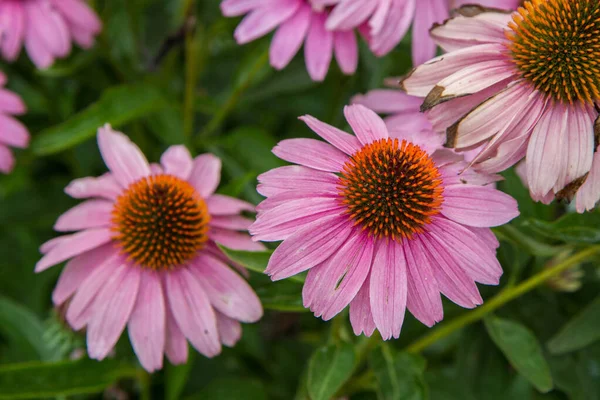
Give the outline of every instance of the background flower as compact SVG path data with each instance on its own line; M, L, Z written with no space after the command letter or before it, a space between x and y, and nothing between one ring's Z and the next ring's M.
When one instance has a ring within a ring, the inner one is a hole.
M53 64L55 59L65 57L71 52L71 40L84 48L90 48L94 42L94 38L101 30L101 22L94 12L86 4L84 0L0 0L0 50L4 59L14 62L24 44L29 56L38 68L46 68Z

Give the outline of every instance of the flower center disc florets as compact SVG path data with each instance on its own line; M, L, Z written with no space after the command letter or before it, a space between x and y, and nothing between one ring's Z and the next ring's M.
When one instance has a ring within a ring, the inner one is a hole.
M180 266L194 257L207 240L208 224L210 217L205 202L189 183L171 175L162 174L143 178L130 185L124 193L117 198L112 214L113 229L116 233L115 239L129 259L143 267L155 270L171 269Z
M600 99L600 0L532 0L527 2L514 15L507 35L510 40L509 47L514 61L524 77L535 85L537 89L542 91L556 100L565 103L581 102L590 104Z
M411 238L413 234L423 232L423 227L430 222L430 217L439 213L443 199L442 194L441 176L430 156L417 145L396 139L381 139L365 146L347 161L340 176L340 187L343 203L347 206L350 217L355 221L355 225L360 225L372 235L379 238L384 237L400 240L404 238Z

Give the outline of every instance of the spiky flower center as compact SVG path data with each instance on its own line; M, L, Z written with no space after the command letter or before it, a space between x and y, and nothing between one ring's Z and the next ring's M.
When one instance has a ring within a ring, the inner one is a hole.
M431 157L417 145L396 139L382 139L365 146L347 161L340 176L340 190L349 215L356 225L360 225L372 235L378 238L386 237L398 241L424 231L424 226L430 222L430 217L439 213L443 200L442 193L441 176Z
M532 0L527 2L513 16L507 36L510 40L509 46L513 59L524 78L533 83L537 89L543 91L553 99L563 103L581 102L590 104L600 99L600 2L596 0Z
M173 269L192 259L207 240L208 224L210 218L206 204L197 192L188 182L171 175L162 174L143 178L131 184L124 193L117 198L112 213L113 229L115 233L114 238L128 258L140 266L155 270Z

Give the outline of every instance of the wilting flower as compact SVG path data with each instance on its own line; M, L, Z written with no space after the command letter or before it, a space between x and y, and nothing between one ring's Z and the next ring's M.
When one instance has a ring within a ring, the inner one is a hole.
M203 154L193 159L184 146L172 146L161 156L161 165L149 165L141 151L123 133L115 132L108 125L98 131L98 142L101 154L110 172L97 178L90 177L74 180L65 190L70 196L87 200L63 214L55 224L55 230L63 232L78 232L50 240L41 247L43 258L36 264L36 273L69 259L53 293L53 302L58 305L69 301L66 317L69 324L77 330L87 327L87 345L90 358L103 359L114 346L127 324L133 348L145 369L152 371L162 368L163 352L175 365L187 361L188 348L186 338L202 354L210 358L220 353L222 345L233 346L242 334L240 322L255 322L263 315L260 301L246 281L228 266L232 264L215 244L219 243L234 249L259 250L262 246L253 242L245 231L251 221L239 214L243 211L254 211L253 205L237 199L214 193L220 181L221 160L210 154Z
M600 101L600 4L597 0L536 0L525 2L524 8L513 14L464 6L458 16L433 29L431 35L449 53L417 67L401 84L409 94L425 97L422 110L434 110L447 127L448 144L460 150L486 145L475 161L485 163L487 171L496 172L506 169L525 157L531 195L536 201L551 197L570 198L577 192L579 211L593 208L600 196L600 157L596 151L600 126L598 108Z
M0 0L0 51L5 59L11 61L15 60L24 44L31 59L38 68L46 68L53 64L55 59L65 57L70 53L72 40L84 48L90 48L94 42L94 37L101 31L101 22L92 9L89 8L83 0Z
M516 8L521 0L339 0L327 22L327 28L333 30L342 30L363 27L362 31L366 33L370 47L374 54L382 56L388 53L403 39L412 22L412 50L413 61L416 66L433 57L436 51L436 45L429 36L429 30L436 23L440 23L449 17L450 10L466 3L479 3L484 6L511 10Z
M0 71L0 171L4 173L8 173L13 169L15 161L12 153L9 147L25 148L28 145L30 136L25 126L11 116L23 114L26 110L26 106L18 95L4 88L8 78Z
M384 123L374 112L360 105L345 108L345 116L357 136L350 135L309 116L300 117L306 124L327 142L311 139L291 139L280 142L273 151L278 157L298 165L277 168L259 176L258 191L268 198L257 207L258 216L250 231L256 241L283 241L272 255L266 271L275 281L309 270L302 296L305 306L324 319L330 319L350 304L350 318L356 335L365 332L368 336L377 328L384 339L399 336L406 308L428 327L442 319L443 311L440 293L463 307L471 308L483 303L475 283L497 284L503 271L495 256L498 243L489 227L504 224L518 215L515 199L487 185L498 178L469 170L459 176L458 172L466 166L459 156L448 150L439 150L440 139L435 133L413 135L389 132Z
M237 16L247 14L235 31L234 36L239 44L245 44L262 36L277 28L270 47L270 63L274 68L279 69L285 68L304 44L304 53L307 70L312 79L316 81L322 81L327 73L334 53L342 72L346 74L353 74L357 68L358 58L358 49L356 35L352 30L341 30L331 31L326 29L325 25L329 12L328 6L339 0L288 0L266 1L224 0L221 4L221 10L225 16Z

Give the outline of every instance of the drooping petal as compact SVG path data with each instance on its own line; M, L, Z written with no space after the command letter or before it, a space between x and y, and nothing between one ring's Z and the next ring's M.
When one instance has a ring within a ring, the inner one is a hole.
M255 9L246 16L238 26L234 32L234 36L238 44L244 44L263 36L288 19L296 12L302 2L295 0L281 0L276 2L270 2L259 8Z
M113 203L105 200L88 200L72 208L60 216L54 226L55 230L64 232L82 230L92 228L108 227L111 222L111 213L113 209Z
M166 314L166 326L165 349L165 353L170 362L175 365L184 364L188 358L188 344L185 337L174 318L173 314L168 305L167 305L165 310Z
M334 54L342 72L347 75L351 75L355 73L358 65L358 45L355 33L351 31L347 31L343 32L334 32Z
M193 159L193 166L188 180L190 183L198 192L202 197L207 198L213 195L219 184L221 176L221 170L222 164L219 158L211 154L203 154Z
M242 335L242 330L240 322L228 317L221 313L217 311L216 314L217 322L217 326L220 338L222 344L229 347L233 347L240 339Z
M304 41L311 23L312 10L308 4L302 4L293 16L281 24L277 30L272 40L269 51L270 63L274 68L280 70L286 67L293 58L298 52Z
M309 74L314 81L322 81L324 80L330 65L333 53L334 37L333 33L325 29L325 22L327 17L325 13L318 14L314 13L312 17L310 26L307 35L304 48L306 65Z
M368 276L361 288L350 304L350 320L354 332L357 336L364 332L365 336L371 336L375 329L375 324L373 320L373 316L371 311L370 298L370 279Z
M191 155L188 149L184 145L170 146L163 154L161 157L161 163L164 169L164 173L176 176L184 180L189 178L192 171L193 163Z
M431 38L428 31L433 27L435 23L441 22L448 17L449 13L448 4L448 0L426 0L424 3L423 1L416 7L412 31L412 57L414 65L419 65L434 57L436 52L436 45Z

